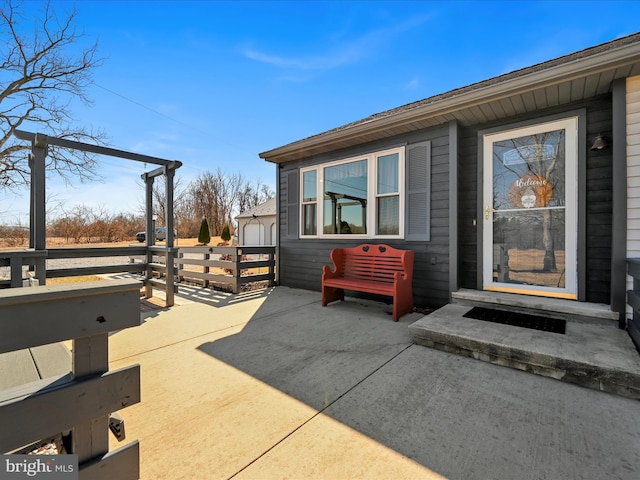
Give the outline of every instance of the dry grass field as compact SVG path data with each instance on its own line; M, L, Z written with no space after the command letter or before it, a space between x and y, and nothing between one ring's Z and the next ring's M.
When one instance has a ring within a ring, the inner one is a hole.
M90 248L139 246L144 245L138 241L128 242L96 243L85 242L79 243L69 242L62 238L51 237L47 239L47 248ZM105 278L95 275L54 278L47 279L47 285L78 283L102 280ZM0 238L0 251L20 250L28 247L28 239L24 239L17 247L14 239L9 240ZM179 238L174 242L175 246L192 246L199 245L197 238ZM212 237L209 246L215 246L223 241L219 237ZM166 242L158 242L157 245L164 245ZM2 274L7 272L0 272L0 277L7 277ZM219 273L224 273L221 269Z
M79 243L67 241L66 239L57 237L47 237L46 242L47 248L57 248L76 247L81 248L114 247L139 246L144 245L134 240L130 241L106 243L82 242ZM28 238L23 239L20 244L15 245L15 239L10 242L6 239L0 238L0 250L16 250L28 247ZM197 238L178 238L174 241L174 245L178 247L183 246L194 246L199 244ZM222 242L221 237L212 237L209 246L215 246ZM166 242L157 242L157 245L164 245Z

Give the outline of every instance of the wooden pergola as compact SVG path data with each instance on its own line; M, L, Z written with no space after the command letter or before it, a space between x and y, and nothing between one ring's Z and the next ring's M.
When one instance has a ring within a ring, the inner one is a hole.
M19 139L31 142L31 153L29 158L30 176L30 236L29 247L37 252L46 250L46 197L45 182L46 178L45 165L49 145L156 165L159 167L142 175L146 190L145 198L146 238L147 247L154 246L155 240L153 209L153 185L155 178L161 175L165 176L166 195L165 226L167 231L165 245L166 264L167 268L166 283L167 306L173 305L174 281L172 272L174 239L173 203L175 170L183 164L179 161L174 161L76 141L13 129L13 135ZM36 264L36 275L42 285L46 282L45 254L34 259ZM152 263L153 253L147 249L147 264Z

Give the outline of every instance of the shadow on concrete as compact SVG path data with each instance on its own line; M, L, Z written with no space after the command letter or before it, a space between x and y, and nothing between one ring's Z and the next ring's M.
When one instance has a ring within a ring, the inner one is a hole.
M200 350L238 368L319 410L332 403L355 385L413 343L407 326L421 316L414 314L405 316L398 322L393 322L389 308L383 304L362 300L350 299L346 302L322 308L318 292L306 292L296 298L270 294L241 333L201 345ZM279 286L274 293L282 292Z
M404 316L397 323L392 321L389 305L352 298L322 308L319 293L277 287L272 291L241 332L199 346L199 350L240 370L297 399L388 447L449 478L631 478L640 472L640 403L634 401L412 344L407 326L422 317L416 313Z
M214 307L222 308L226 306L244 302L268 296L270 291L275 287L262 288L241 292L236 294L229 292L218 290L211 287L205 287L181 283L178 287L179 291L179 298L191 301L205 304Z
M262 288L258 288L236 294L226 291L216 289L212 287L206 287L184 283L177 283L178 291L176 298L176 303L195 302L219 308L267 296L274 287ZM116 279L133 279L142 280L142 276L136 274L125 273L121 274L110 274L107 278ZM164 298L164 292L154 288L152 300L153 299L158 301L152 301L154 305L158 305ZM152 307L146 309L147 312L157 310ZM164 308L172 308L170 307L161 307Z

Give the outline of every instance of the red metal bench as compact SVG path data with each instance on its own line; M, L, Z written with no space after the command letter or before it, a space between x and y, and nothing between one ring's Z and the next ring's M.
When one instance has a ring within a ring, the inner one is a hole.
M329 303L339 300L344 301L344 290L358 291L389 296L393 297L393 318L395 322L403 315L413 311L412 279L414 256L414 252L410 250L399 250L386 245L365 244L352 248L336 248L331 251L330 256L333 263L333 270L328 265L323 266L322 281L322 305L325 306Z

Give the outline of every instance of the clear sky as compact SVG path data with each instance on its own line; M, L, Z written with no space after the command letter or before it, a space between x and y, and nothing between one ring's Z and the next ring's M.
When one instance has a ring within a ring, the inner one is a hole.
M93 106L73 105L76 121L106 131L111 147L184 162L178 173L184 184L204 171L241 172L245 177L267 183L275 190L275 166L258 158L259 153L377 113L640 31L640 1L205 1L120 1L78 0L78 29L84 32L88 43L97 40L104 63L96 70L89 96L94 100ZM117 212L138 210L144 195L139 179L146 166L128 161L100 156L102 183L77 184L71 189L52 179L48 184L48 196L70 207L79 202ZM0 193L0 223L27 222L27 197ZM56 8L68 8L71 3L65 0L52 0Z

